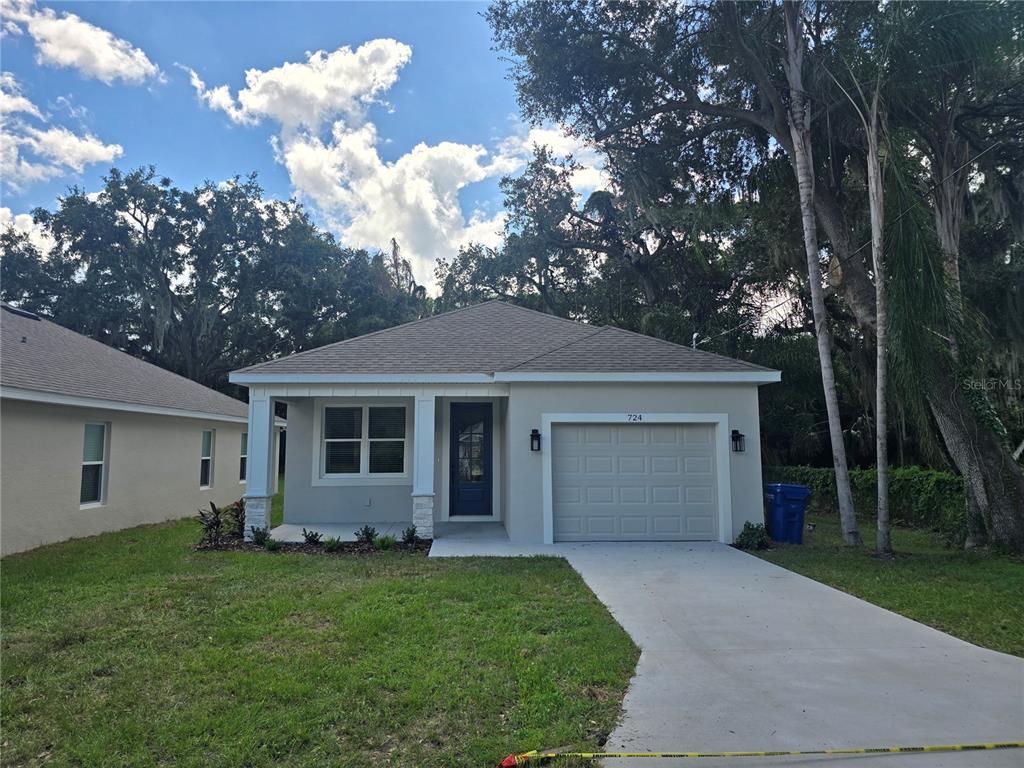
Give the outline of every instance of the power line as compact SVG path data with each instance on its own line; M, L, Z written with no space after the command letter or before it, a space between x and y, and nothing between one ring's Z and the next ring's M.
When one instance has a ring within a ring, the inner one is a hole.
M706 338L699 339L693 346L701 344L731 333L763 318L769 313L799 298L794 295L787 298L763 311L757 318L752 318L726 330ZM996 142L965 162L938 181L929 186L928 192L933 191L962 170L1002 143ZM823 273L823 277L829 277L833 270L850 260L871 243L870 238L860 246L845 257L837 260ZM895 225L908 213L919 205L924 199L922 194L920 199L908 206L895 217L891 222L887 222L887 226Z

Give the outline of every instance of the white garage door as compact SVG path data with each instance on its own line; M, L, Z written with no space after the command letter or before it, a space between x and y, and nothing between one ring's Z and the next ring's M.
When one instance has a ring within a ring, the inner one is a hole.
M715 424L594 424L555 424L552 436L552 492L554 535L555 541L717 540L718 508L715 456Z

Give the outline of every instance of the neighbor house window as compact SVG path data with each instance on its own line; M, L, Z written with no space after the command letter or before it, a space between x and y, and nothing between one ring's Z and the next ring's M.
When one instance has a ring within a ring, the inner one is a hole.
M212 485L213 471L213 462L214 430L202 430L200 470L200 488L207 488Z
M406 433L406 410L404 406L329 406L324 408L322 464L324 475L402 475L405 471Z
M108 425L100 423L85 425L80 496L80 504L98 504L103 502L107 470L107 441Z
M241 432L240 455L239 482L243 482L246 480L247 464L248 432Z

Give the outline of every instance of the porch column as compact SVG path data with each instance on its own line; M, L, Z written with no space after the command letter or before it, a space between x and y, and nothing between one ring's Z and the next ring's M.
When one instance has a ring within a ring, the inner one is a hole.
M253 528L268 528L270 524L270 514L274 483L274 401L264 389L250 388L248 432L248 452L245 503L245 538L251 541Z
M413 457L413 523L420 538L433 539L434 477L435 411L435 395L422 395L415 398Z

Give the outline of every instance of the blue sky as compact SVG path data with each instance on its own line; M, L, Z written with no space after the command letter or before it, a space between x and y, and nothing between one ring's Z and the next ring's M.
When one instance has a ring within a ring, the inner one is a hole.
M269 197L300 198L343 243L359 247L380 247L397 236L422 282L428 282L435 258L452 256L469 239L497 243L502 218L498 179L521 168L532 144L540 141L595 166L594 158L552 126L530 128L519 121L514 89L506 77L506 65L492 49L482 3L173 2L67 3L3 0L5 27L2 42L4 138L0 220L28 227L24 214L36 206L51 207L70 184L94 191L111 164L125 169L150 164L182 187L256 171ZM597 176L583 173L580 188L597 186Z

